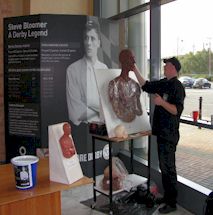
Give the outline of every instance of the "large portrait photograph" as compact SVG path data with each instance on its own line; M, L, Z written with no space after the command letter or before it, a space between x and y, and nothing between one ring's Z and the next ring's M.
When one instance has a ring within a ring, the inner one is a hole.
M83 34L83 53L82 57L68 66L66 72L66 93L68 113L69 119L73 124L78 125L82 123L97 122L103 121L101 114L100 98L98 92L97 85L95 77L95 70L97 69L118 68L118 62L116 53L119 53L118 46L119 45L118 38L118 29L114 23L106 22L106 20L97 19L96 17L87 17Z

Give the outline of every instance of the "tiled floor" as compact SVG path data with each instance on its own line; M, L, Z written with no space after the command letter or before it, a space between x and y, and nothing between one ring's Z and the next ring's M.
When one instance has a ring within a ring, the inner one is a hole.
M76 188L69 190L63 191L61 195L62 195L62 215L104 215L104 213L99 212L95 210L92 210L91 208L84 205L79 202L84 201L93 197L93 191L92 184L90 185L88 185ZM179 206L178 205L178 210L172 213L169 214L174 215L191 215L193 214L187 211L183 208ZM158 215L158 209L152 214L154 215Z
M212 159L213 147L212 140L213 134L212 130L206 129L198 129L197 127L186 125L182 125L180 130L181 134L181 138L178 146L177 153L177 166L178 174L187 178L207 188L212 189L213 182L212 171L213 165ZM79 202L84 201L93 197L92 185L85 186L62 192L62 215L68 215L72 214L81 215L103 215L103 213L99 212L88 207ZM169 213L172 215L193 215L189 212L179 206L177 212ZM158 209L152 215L158 215ZM204 171L206 172L199 172Z

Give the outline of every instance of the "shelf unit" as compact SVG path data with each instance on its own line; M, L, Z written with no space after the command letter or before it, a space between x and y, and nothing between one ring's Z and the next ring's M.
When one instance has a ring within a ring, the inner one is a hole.
M125 141L128 141L130 145L130 173L132 174L134 173L133 158L133 141L138 138L151 135L151 131L142 131L144 132L139 132L134 134L130 134L127 138L121 138L113 137L115 138L110 138L107 136L102 136L94 134L92 134L92 142L93 162L93 194L94 204L90 207L95 208L96 204L96 192L98 192L104 195L109 197L110 205L110 214L113 214L113 206L112 208L113 202L112 197L119 192L123 191L122 190L116 191L113 192L112 187L112 151L113 143L118 144ZM110 172L109 179L110 182L109 187L109 192L107 192L101 189L96 186L96 169L95 150L96 140L99 140L104 142L108 142L109 146L109 174ZM150 169L149 165L150 153L150 148L148 145L148 169ZM148 173L148 187L149 189L150 179L150 173Z

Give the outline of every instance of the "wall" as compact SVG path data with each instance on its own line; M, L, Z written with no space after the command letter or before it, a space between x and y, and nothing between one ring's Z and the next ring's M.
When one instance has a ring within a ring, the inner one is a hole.
M93 15L93 0L77 0L73 1L67 0L51 0L51 5L49 1L37 0L0 0L0 32L3 32L3 22L3 18L7 17L18 16L33 14L72 14ZM4 137L5 139L4 130L4 84L3 77L4 79L3 72L3 33L1 33L0 36L0 163L4 162L6 157L5 154L5 142Z
M64 14L74 14L89 15L93 15L93 5L92 0L51 0L51 4L50 5L50 1L38 0L31 0L30 7L30 13L33 14L43 13Z

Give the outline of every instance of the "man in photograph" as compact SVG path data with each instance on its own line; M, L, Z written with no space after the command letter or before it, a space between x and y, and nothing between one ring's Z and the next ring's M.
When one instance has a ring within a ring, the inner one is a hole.
M98 50L101 44L100 33L100 27L98 21L87 21L84 34L84 46L85 52L83 57L70 65L67 69L66 80L66 88L68 111L69 118L75 125L79 125L82 122L86 123L94 121L100 121L100 100L97 87L94 71L96 69L105 69L108 67L98 59Z

